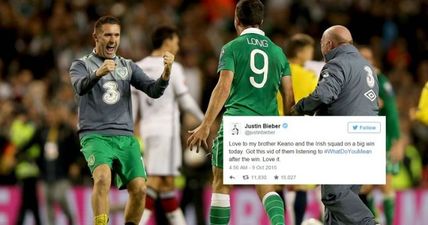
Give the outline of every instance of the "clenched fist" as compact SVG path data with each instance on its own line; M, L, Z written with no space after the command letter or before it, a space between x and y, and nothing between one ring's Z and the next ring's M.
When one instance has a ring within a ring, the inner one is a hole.
M164 74L163 72L162 77L164 80L168 80L170 75L172 65L174 61L175 57L174 55L167 51L163 54L164 66Z
M100 67L96 72L96 76L99 77L105 76L106 75L110 72L113 72L115 69L116 65L115 61L110 59L106 59Z

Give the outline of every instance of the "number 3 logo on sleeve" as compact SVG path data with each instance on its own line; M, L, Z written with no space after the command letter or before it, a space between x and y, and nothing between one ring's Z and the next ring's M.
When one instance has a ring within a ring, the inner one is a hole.
M268 55L263 51L259 49L255 49L251 51L250 56L250 67L253 72L258 75L259 75L263 74L263 78L260 84L255 81L254 75L249 78L250 80L251 85L252 85L256 88L262 88L265 84L267 80L268 70ZM263 67L261 68L257 68L255 64L255 58L256 54L258 54L262 55L263 59Z
M373 88L375 84L375 79L373 75L372 69L368 66L365 66L364 69L367 73L367 77L366 79L367 83L370 88Z

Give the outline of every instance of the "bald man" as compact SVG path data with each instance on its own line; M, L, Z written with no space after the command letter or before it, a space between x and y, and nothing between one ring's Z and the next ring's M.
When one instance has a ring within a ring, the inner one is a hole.
M326 116L330 115L335 116L374 116L378 115L378 83L376 74L370 64L360 55L358 50L353 45L353 40L350 32L346 27L337 25L329 28L324 32L321 41L321 51L326 63L321 72L320 78L317 87L309 96L302 99L292 108L291 114L296 115L314 115L314 114ZM358 195L361 185L322 185L322 200L326 208L325 215L325 224L332 225L372 225L376 224L373 215L360 199Z

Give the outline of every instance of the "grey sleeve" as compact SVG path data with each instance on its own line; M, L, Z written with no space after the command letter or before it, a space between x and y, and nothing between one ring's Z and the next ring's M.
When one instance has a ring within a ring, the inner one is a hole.
M96 74L95 76L96 71L90 72L86 69L85 63L81 60L75 60L71 65L69 72L71 78L71 82L75 92L80 96L81 96L89 92L92 88L98 81L100 78L96 77Z
M135 87L137 89L142 91L152 98L158 98L163 95L164 92L167 86L168 86L169 80L167 81L163 80L161 77L156 80L153 79L144 73L144 71L133 62L130 63L130 64L132 72L131 81L131 85Z
M319 82L315 90L307 97L302 99L295 105L294 109L300 114L304 114L313 115L323 105L327 105L335 101L338 97L342 90L342 86L345 78L343 69L336 63L327 63L324 67L321 73Z

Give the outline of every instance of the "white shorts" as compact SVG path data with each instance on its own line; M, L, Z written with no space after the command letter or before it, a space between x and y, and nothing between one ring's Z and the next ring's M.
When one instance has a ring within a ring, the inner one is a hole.
M176 176L180 175L179 170L182 164L182 154L181 141L179 136L150 136L143 138L144 148L144 152L143 156L145 163L148 176Z

